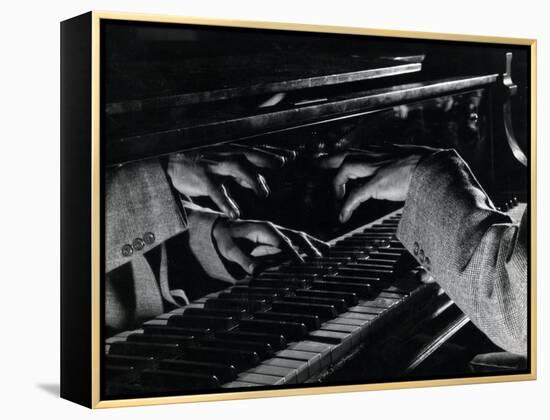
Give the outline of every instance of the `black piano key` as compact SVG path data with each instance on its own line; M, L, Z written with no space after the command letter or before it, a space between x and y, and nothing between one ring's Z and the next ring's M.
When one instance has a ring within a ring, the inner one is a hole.
M110 344L109 350L109 354L115 355L136 356L166 357L167 358L180 356L182 349L179 344L167 343L151 343L133 342L121 341Z
M118 382L123 383L134 382L138 377L138 373L137 369L133 366L117 365L105 365L105 375L109 382Z
M325 304L310 304L294 302L288 302L280 300L281 301L274 301L272 304L272 312L296 313L309 314L317 315L321 320L325 320L335 318L338 314L334 306Z
M393 272L395 265L389 262L384 264L375 262L369 262L372 260L368 259L363 261L359 262L350 263L345 266L341 267L341 268L338 272L341 270L358 269L363 269L367 270L371 269L378 270L378 269L385 270L390 270Z
M345 292L349 292L356 293L360 297L368 297L372 295L374 291L372 284L366 283L353 283L333 281L317 281L312 284L312 289L317 289L330 291Z
M338 270L335 276L346 276L371 278L375 278L384 279L392 276L394 272L393 268L378 268L361 263L357 263L362 267L343 267Z
M360 249L352 250L348 249L344 250L340 250L335 248L336 249L330 249L326 254L327 256L336 257L347 257L354 258L358 256L367 255L369 254L369 251L364 251Z
M359 241L345 240L336 244L331 248L331 252L338 251L360 251L366 253L376 250L376 247L369 245L370 241Z
M249 311L242 309L243 310L235 309L221 309L189 308L184 311L184 314L191 315L203 316L224 317L231 317L237 320L239 320L249 316Z
M202 374L190 372L185 372L169 370L147 369L141 372L141 380L143 384L147 386L160 387L164 389L175 390L189 390L212 389L218 388L222 385L219 380L215 375L209 374Z
M129 356L121 355L109 354L105 356L105 364L109 366L132 366L138 369L149 368L153 368L157 366L157 362L154 357L148 356Z
M388 244L391 240L395 239L395 235L391 234L377 233L372 233L368 234L357 234L347 239L351 242L355 241L359 243L365 242L372 246L383 244L383 243Z
M195 341L195 337L191 336L170 335L164 334L157 335L149 334L135 333L129 335L126 339L127 342L154 343L168 343L179 344L182 346L188 345Z
M386 219L381 222L382 225L393 225L397 226L399 223L399 219Z
M390 245L389 247L383 249L383 252L390 253L402 254L408 252L404 246L394 246Z
M329 331L322 330L314 332L307 337L314 341L318 341L330 344L337 344L341 343L346 334L342 334L341 332Z
M341 245L356 245L358 249L363 249L363 248L367 251L372 251L376 249L376 247L383 246L388 246L392 236L374 235L370 235L363 237L353 237L345 240L347 241Z
M324 274L329 271L332 267L331 265L317 264L309 262L298 265L296 264L277 267L277 272L282 273L288 273L295 276L315 274ZM266 273L271 273L269 272L263 272Z
M242 285L240 286L233 286L229 291L229 293L234 293L239 294L239 293L251 295L258 294L265 294L263 293L275 294L278 296L282 296L286 295L290 293L290 289L288 288L259 287L255 287L247 285Z
M249 350L232 349L224 347L219 347L202 346L198 347L191 347L185 350L184 359L205 362L234 365L239 370L247 369L255 366L260 363L260 358L257 352Z
M372 226L370 229L370 231L378 233L388 234L392 235L396 233L397 229L395 227L380 225L376 225L378 226Z
M205 301L204 305L205 309L225 309L244 310L248 312L253 312L260 311L268 309L268 305L266 301L261 299L241 299L235 297L231 298L221 298L223 299L216 298L212 298Z
M259 357L263 359L273 356L274 351L269 343L254 341L233 340L221 339L217 337L211 337L201 340L200 345L208 347L224 348L241 350L245 350L257 352Z
M166 325L143 325L141 328L143 329L145 334L151 334L158 335L156 334L179 335L199 337L211 334L212 330L208 328L190 328L178 327Z
M320 257L314 256L306 256L303 260L309 263L318 263L334 265L338 265L346 263L350 261L351 257L347 256L343 257L338 257L324 256Z
M394 252L374 251L370 254L371 259L372 258L377 258L396 261L400 259L402 255L402 252L398 253Z
M385 227L374 227L368 228L362 232L357 232L350 236L353 238L366 238L375 236L379 236L390 237L394 235L395 231L392 227L387 226Z
M265 271L260 274L257 277L261 279L288 279L309 280L313 280L319 276L319 274L315 272L310 272L306 271L302 272L293 272L287 271L289 272L271 271Z
M281 322L266 320L253 319L242 321L239 325L239 329L243 331L265 333L274 333L283 335L288 340L294 341L303 339L307 333L307 328L303 323L293 322Z
M320 328L321 322L317 315L302 314L294 313L285 313L268 311L254 314L254 319L267 320L286 322L298 322L304 324L308 330L315 330Z
M191 373L206 374L210 374L216 376L220 381L225 382L235 380L237 376L237 369L232 365L201 362L185 360L159 360L159 369L171 371L182 371Z
M357 304L359 299L355 293L345 292L333 292L325 290L305 289L300 289L295 291L295 296L307 296L324 298L325 297L330 298L343 299L349 307Z
M282 287L287 288L292 290L301 288L305 288L309 286L310 282L304 279L276 279L258 278L254 278L250 280L250 285L254 286L263 287L276 287L274 288Z
M209 328L215 330L226 330L232 328L236 325L236 321L233 317L225 316L209 316L187 315L185 313L181 315L175 315L169 318L167 322L170 326L190 327Z
M347 309L347 305L344 299L325 297L316 297L294 296L290 296L281 299L281 301L292 302L313 304L328 305L332 305L336 310L339 313L345 312Z
M232 292L234 293L224 292L218 294L217 299L230 299L231 297L243 300L253 299L257 299L264 300L269 303L280 296L276 293L267 294L269 293L261 293L251 294Z
M369 255L371 256L367 259L363 261L354 263L350 263L350 267L354 264L364 264L362 263L374 264L389 265L393 267L395 267L396 264L398 259L392 258L393 259L388 259L380 258L379 256L375 255Z
M214 333L215 337L222 339L236 340L251 341L264 342L270 344L274 350L280 350L286 348L287 343L285 338L283 335L279 334L262 333L233 330L234 331L222 331Z
M369 284L378 284L384 279L380 276L344 275L337 274L335 275L328 275L323 278L324 281L336 282L355 283L364 284L362 283Z

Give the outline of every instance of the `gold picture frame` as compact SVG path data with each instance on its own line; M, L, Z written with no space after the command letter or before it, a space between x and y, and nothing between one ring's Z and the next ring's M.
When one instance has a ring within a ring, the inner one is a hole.
M80 21L69 20L65 23L66 33L62 32L62 44L72 42L64 37L71 34L70 30L83 31L82 40L89 40L89 76L90 102L89 107L75 108L73 112L89 112L89 142L82 147L89 147L89 175L82 180L90 204L88 229L90 242L85 264L75 268L69 248L76 243L62 238L62 248L67 250L62 258L68 268L62 271L62 292L65 296L62 300L62 334L66 339L62 343L62 397L93 408L103 408L211 401L380 390L534 380L537 376L536 243L537 224L536 151L537 42L533 39L528 39L376 29L269 22L230 20L100 11L94 11L75 19ZM528 47L530 59L530 157L530 247L530 352L528 373L490 376L404 381L381 383L276 389L143 398L111 399L101 399L100 356L103 346L100 333L102 292L101 287L102 264L101 259L102 230L103 226L101 200L101 160L104 155L101 149L101 70L101 20L165 23L170 24L201 25L232 28L244 28L354 35L391 38L516 45ZM90 351L81 355L89 367L89 375L85 374L84 378L88 383L76 386L77 376L69 372L76 356L70 356L79 349L68 342L72 340L79 322L81 334L89 334ZM91 300L83 305L90 310L90 325L83 325L87 321L75 313L69 301L77 296L80 291ZM79 70L78 58L71 58L72 50L68 47L66 59L62 59L62 84L71 71ZM64 292L69 275L81 274L77 281L82 283L78 290L72 289ZM63 132L62 148L70 149L70 142L77 141L69 128ZM68 178L75 168L67 166L61 177ZM64 159L78 158L68 150ZM63 222L68 230L74 221L68 220ZM66 216L72 209L63 207ZM67 184L65 191L71 191L71 185ZM73 116L66 114L65 123ZM82 30L82 21L87 23Z

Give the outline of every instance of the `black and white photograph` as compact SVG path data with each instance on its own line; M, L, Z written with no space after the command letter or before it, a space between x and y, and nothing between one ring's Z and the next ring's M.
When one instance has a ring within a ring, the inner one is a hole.
M117 399L415 381L522 374L530 373L530 120L530 48L525 45L449 41L303 31L160 23L103 19L100 24L102 253L101 308L101 399Z

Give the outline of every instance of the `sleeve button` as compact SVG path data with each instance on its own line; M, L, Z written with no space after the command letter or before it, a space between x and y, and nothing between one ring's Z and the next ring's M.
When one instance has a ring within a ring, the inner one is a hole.
M416 257L418 255L419 251L419 246L418 242L414 242L413 249L413 253Z
M145 245L145 243L143 239L141 238L135 238L133 242L133 248L138 251L143 249Z
M147 232L143 235L143 239L145 243L149 245L154 243L155 241L155 235L151 232Z
M425 259L425 256L423 248L422 250L421 248L418 254L418 260L421 262L419 263L424 263Z
M429 257L425 257L424 266L427 270L431 270L431 261Z
M121 251L123 257L128 257L132 255L134 250L133 249L132 245L128 244L124 244L126 245L122 246Z

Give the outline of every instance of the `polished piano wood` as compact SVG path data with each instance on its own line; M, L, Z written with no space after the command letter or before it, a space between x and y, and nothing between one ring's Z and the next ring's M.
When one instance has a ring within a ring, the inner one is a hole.
M275 106L267 108L242 108L233 104L225 104L221 107L196 109L177 108L167 112L146 113L141 112L111 116L108 130L107 154L108 164L115 164L168 153L185 149L190 149L223 142L247 139L306 126L310 126L317 123L357 117L393 106L435 97L439 97L464 91L491 86L497 81L498 74L490 74L397 85L364 91L353 90L347 93L341 93L329 98L324 95L301 98L299 101L293 100L289 102L285 100Z

